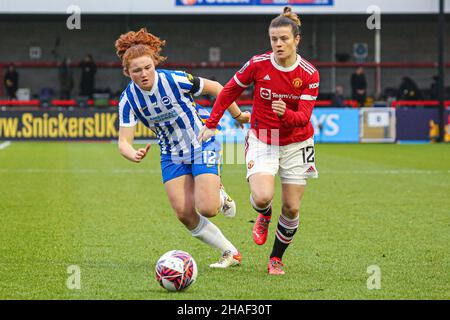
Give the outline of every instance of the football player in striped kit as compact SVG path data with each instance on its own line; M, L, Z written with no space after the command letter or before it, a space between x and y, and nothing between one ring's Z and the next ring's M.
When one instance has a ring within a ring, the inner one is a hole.
M236 209L234 201L228 196L220 182L221 158L221 145L214 137L204 142L199 142L196 137L204 124L198 112L193 96L207 94L217 97L223 87L217 82L204 79L179 71L156 69L157 65L166 59L159 54L165 42L143 29L136 32L131 31L120 36L115 45L117 53L122 62L124 74L132 79L120 97L119 106L120 127L119 132L119 149L121 154L130 161L138 163L143 160L150 146L136 150L133 146L135 125L140 121L155 132L160 147L162 176L166 192L177 217L186 227L194 237L221 251L222 255L218 262L209 266L213 268L227 268L241 263L241 255L236 248L208 218L216 216L221 211L227 217L234 216ZM234 118L241 123L249 122L249 113L242 113L234 102L229 109Z
M269 27L269 34L272 51L265 54L255 56L246 63L227 84L215 102L211 115L198 137L206 141L214 135L214 130L227 107L250 85L254 84L254 93L251 120L251 129L247 137L246 152L247 176L250 186L250 203L259 214L252 232L254 242L262 246L266 241L272 214L272 202L275 190L275 174L279 174L282 187L282 212L279 218L273 248L268 265L269 274L280 275L285 273L282 258L298 229L300 204L305 189L306 179L318 177L314 159L314 131L310 119L318 95L319 81L319 73L314 66L296 52L301 39L300 20L287 6L281 15L273 19Z

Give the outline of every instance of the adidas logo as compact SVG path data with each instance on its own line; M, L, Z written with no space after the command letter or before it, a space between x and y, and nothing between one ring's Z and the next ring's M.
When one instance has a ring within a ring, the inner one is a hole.
M270 76L267 74L264 78L264 80L271 80Z
M308 170L307 169L306 173L315 173L316 171L313 166L310 166Z

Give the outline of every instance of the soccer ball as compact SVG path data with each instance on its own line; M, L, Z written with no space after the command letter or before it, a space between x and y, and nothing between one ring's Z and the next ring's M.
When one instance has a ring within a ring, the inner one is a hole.
M189 253L179 250L172 250L161 256L157 263L155 268L156 278L162 287L170 291L180 291L186 289L193 284L196 280L198 272L196 262Z

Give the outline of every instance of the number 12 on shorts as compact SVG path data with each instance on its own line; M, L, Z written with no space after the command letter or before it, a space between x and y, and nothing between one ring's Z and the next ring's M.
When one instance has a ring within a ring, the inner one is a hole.
M202 152L203 158L203 163L207 165L208 166L215 165L216 163L216 152L214 151L204 151Z
M315 160L314 155L314 146L308 146L306 147L300 149L300 150L302 154L303 162L304 164L309 163L314 163Z

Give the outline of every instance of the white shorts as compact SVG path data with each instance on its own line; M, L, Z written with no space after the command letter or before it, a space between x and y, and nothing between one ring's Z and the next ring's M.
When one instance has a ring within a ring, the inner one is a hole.
M256 173L267 173L274 176L278 173L283 184L289 184L306 185L306 179L311 178L318 178L318 173L315 165L314 152L314 140L311 138L305 141L290 144L285 146L269 145L259 140L250 129L246 141L246 154L245 154L247 169L247 180L252 175Z

